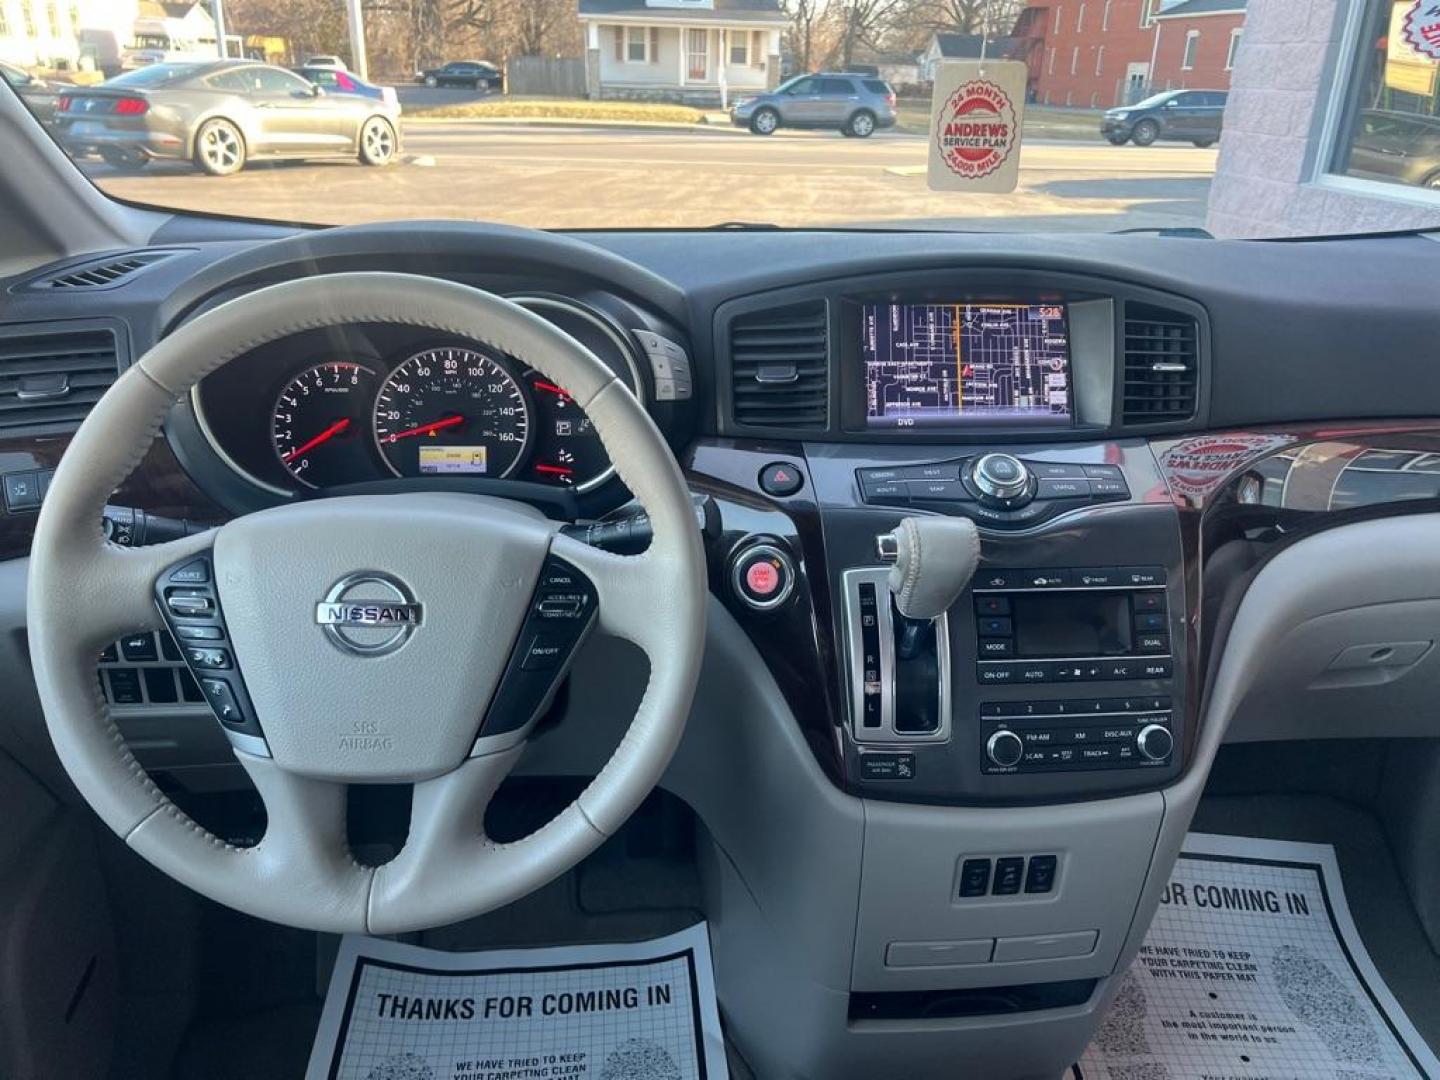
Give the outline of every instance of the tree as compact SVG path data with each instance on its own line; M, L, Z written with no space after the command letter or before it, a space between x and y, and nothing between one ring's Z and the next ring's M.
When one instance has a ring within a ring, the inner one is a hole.
M806 72L814 70L815 49L818 24L823 13L823 0L783 0L782 7L791 20L786 32L787 50L799 71Z
M880 48L886 31L891 28L891 19L901 11L902 0L840 0L831 6L831 11L838 20L840 29L839 50L839 61L842 69L850 68L859 45L867 45L873 48Z

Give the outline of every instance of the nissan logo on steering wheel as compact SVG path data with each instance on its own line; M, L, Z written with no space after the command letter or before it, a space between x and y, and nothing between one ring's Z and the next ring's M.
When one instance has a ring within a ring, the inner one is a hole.
M315 620L334 644L343 651L370 657L386 655L400 648L422 622L423 607L403 583L388 574L368 571L349 575L337 582L316 606Z

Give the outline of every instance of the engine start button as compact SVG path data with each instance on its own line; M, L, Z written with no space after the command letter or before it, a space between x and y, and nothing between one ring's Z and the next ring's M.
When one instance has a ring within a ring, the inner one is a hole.
M774 563L767 561L757 561L750 564L745 573L746 586L751 593L764 597L768 597L777 591L781 584L781 573Z
M768 610L779 606L788 598L793 588L795 569L789 554L775 543L754 543L743 548L732 563L731 584L737 597L750 607L757 610Z

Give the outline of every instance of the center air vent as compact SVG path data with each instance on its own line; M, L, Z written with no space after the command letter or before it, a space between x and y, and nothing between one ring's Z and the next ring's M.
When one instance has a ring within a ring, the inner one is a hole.
M9 434L24 430L58 431L74 429L117 377L119 360L116 333L107 328L10 332L0 337L0 434Z
M824 429L828 423L828 383L827 314L824 300L740 315L730 323L731 367L734 423L751 427Z
M142 251L70 267L60 273L40 278L30 283L29 288L45 291L54 290L90 290L117 286L136 273L146 267L179 253L175 251Z
M1138 303L1127 303L1125 308L1124 349L1123 420L1129 426L1179 421L1191 418L1196 412L1198 379L1199 331L1197 322L1193 317L1171 309Z

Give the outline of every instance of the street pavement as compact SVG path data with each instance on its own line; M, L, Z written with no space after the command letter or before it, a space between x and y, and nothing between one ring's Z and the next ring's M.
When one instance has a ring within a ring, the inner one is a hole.
M835 133L784 131L766 139L723 126L686 129L476 123L414 119L405 123L403 163L373 170L352 162L256 163L238 176L211 179L180 163L154 163L141 174L121 175L95 160L81 163L102 188L124 199L173 207L299 222L347 223L396 218L466 218L543 227L700 227L731 221L803 226L861 226L998 230L1103 230L1201 227L1217 152L1179 145L1113 147L1101 142L1032 141L1022 145L1019 189L1012 194L988 195L931 192L925 183L926 139L882 132L868 140L846 139Z

